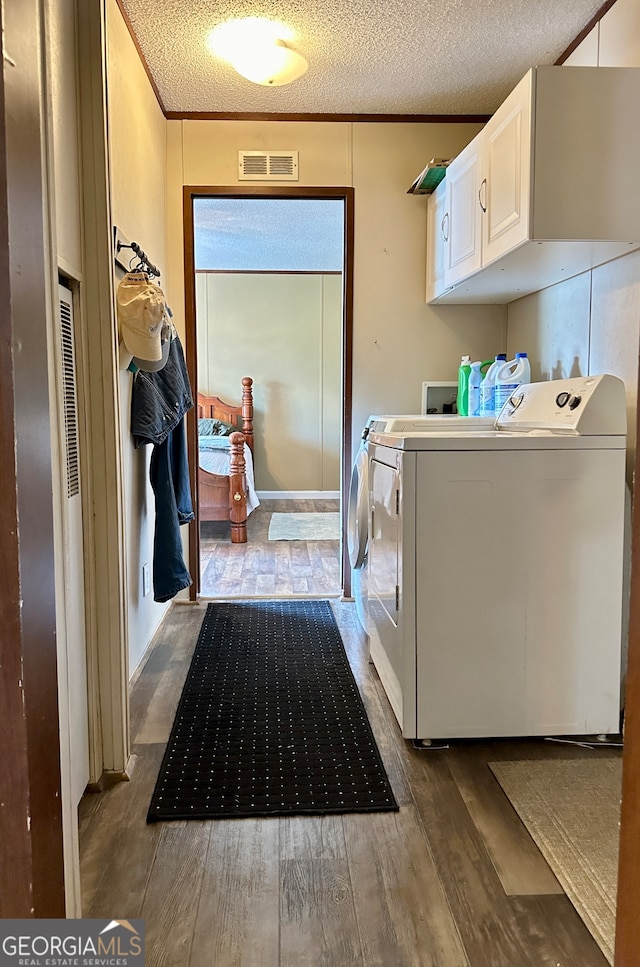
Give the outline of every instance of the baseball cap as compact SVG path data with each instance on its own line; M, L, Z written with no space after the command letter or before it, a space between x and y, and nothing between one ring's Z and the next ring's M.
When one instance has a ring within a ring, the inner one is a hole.
M127 273L119 284L117 292L117 314L121 340L126 348L133 356L146 361L158 362L162 360L161 332L165 309L165 297L159 286L151 282L145 273Z
M163 369L169 357L170 346L172 337L172 327L167 316L165 314L161 330L161 359L156 361L148 360L142 358L134 355L132 361L138 369L148 372L157 372Z

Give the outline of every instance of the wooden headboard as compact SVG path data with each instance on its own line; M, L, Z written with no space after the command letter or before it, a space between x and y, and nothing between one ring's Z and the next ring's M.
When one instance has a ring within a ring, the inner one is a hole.
M253 453L254 444L253 423L253 409L252 378L245 376L242 380L242 403L238 407L227 403L216 396L208 396L198 392L197 401L198 418L215 418L233 424L244 434L246 441Z

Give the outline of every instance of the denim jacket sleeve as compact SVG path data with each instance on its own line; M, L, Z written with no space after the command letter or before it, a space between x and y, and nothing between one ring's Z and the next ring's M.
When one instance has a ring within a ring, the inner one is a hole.
M157 372L147 372L140 370L135 374L132 391L131 410L131 430L136 448L146 444L162 444L179 423L188 410L193 407L192 392L180 339L176 334L172 340L167 361L163 369Z

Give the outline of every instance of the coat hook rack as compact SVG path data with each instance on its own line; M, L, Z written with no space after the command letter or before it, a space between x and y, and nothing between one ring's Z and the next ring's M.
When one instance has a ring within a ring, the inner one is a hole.
M161 274L159 269L151 262L146 254L139 245L135 241L130 243L125 243L118 239L116 243L116 255L124 248L131 248L138 258L139 262L149 270L149 274L159 278Z

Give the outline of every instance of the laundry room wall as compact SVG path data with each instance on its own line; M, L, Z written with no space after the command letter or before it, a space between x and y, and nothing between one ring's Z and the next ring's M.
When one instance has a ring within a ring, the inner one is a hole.
M640 326L640 252L636 251L566 281L509 304L507 320L507 352L528 351L531 357L533 379L561 378L581 374L611 373L625 381L628 418L628 478L630 485L635 451L639 332ZM640 7L636 0L617 0L567 61L568 66L640 66ZM603 176L615 178L615 171L604 171ZM634 119L621 119L621 123L635 123Z
M434 156L452 157L479 131L480 124L448 123L298 122L169 120L167 146L168 294L178 313L184 313L182 186L237 186L237 150L299 150L300 186L353 186L355 190L354 337L353 356L353 423L355 443L369 412L415 412L420 409L422 380L455 379L461 354L485 358L506 348L506 308L494 306L427 306L425 300L426 228L426 197L406 195L407 189L427 161Z
M136 240L161 271L163 288L166 264L166 122L115 0L107 0L107 68L112 216L113 222L129 240ZM152 563L155 514L155 503L149 480L150 447L134 450L130 432L131 372L120 370L119 379L128 590L129 673L135 670L168 606L154 603L152 591L143 597L142 564ZM116 280L123 276L117 269Z

